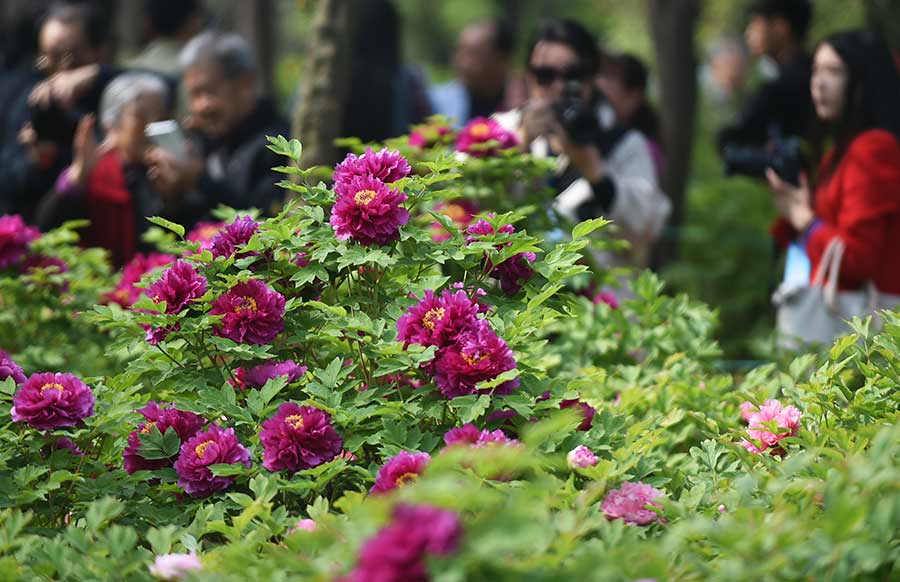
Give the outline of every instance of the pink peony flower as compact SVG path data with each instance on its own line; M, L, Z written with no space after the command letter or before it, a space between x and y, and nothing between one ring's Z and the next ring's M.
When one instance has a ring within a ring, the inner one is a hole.
M369 177L374 178L384 183L392 183L410 175L411 167L405 158L398 152L384 148L377 152L368 147L365 153L359 156L349 153L343 162L337 165L333 174L333 180L336 185L341 183L348 184L358 177Z
M402 486L417 479L424 471L432 457L427 453L414 453L402 451L390 459L380 468L374 484L370 490L370 494L382 494Z
M13 361L8 352L0 349L0 381L6 380L6 379L11 377L16 385L21 384L26 381L26 378L21 367L20 367Z
M587 447L583 445L579 445L568 453L567 458L568 465L572 468L585 468L597 465L598 461L598 457Z
M452 429L444 434L444 442L447 447L462 445L468 446L474 448L479 448L490 445L495 445L516 446L521 444L518 440L509 438L502 430L498 429L491 431L484 429L480 430L470 422L460 427Z
M263 422L260 440L264 448L263 459L263 466L270 471L294 471L312 468L333 460L340 454L343 441L332 426L330 414L311 406L300 406L295 403L287 402L281 404L276 414L271 418Z
M174 467L178 474L178 486L193 497L206 497L217 491L225 489L236 479L232 476L215 476L209 468L210 465L221 464L243 464L247 469L251 466L249 450L240 444L232 428L223 429L213 423L205 432L200 432L183 443Z
M39 238L41 233L35 228L27 226L20 215L1 215L0 220L0 269L6 269L18 263L24 256L31 242Z
M783 449L776 444L783 439L795 435L799 428L800 411L793 406L784 406L777 400L767 400L761 407L757 408L749 402L741 404L742 417L747 421L749 426L747 433L752 441L746 439L741 442L742 446L753 453L760 454L769 449L778 454L783 453ZM773 432L766 426L772 423L784 431Z
M90 388L76 376L66 373L43 372L33 374L19 387L13 398L12 419L17 422L23 422L37 429L52 429L75 425L83 419L93 415L95 398Z
M576 407L580 409L583 419L579 426L578 425L577 430L585 432L590 430L592 426L592 421L596 412L594 408L588 404L577 399L567 399L560 402L560 409Z
M214 258L221 257L230 257L235 254L236 248L249 242L252 237L259 229L259 224L249 216L242 216L236 218L233 222L222 229L212 238L210 245L210 249ZM257 252L239 253L236 258L241 258L245 256L257 255Z
M199 243L198 252L206 250L212 250L212 241L221 230L226 227L226 223L221 222L198 222L194 228L186 235L185 240Z
M457 151L476 157L496 156L502 150L517 146L518 140L515 135L502 127L496 120L482 117L478 117L471 120L460 132L457 138L456 145Z
M399 228L409 221L409 213L402 205L407 199L406 195L387 186L378 179L367 176L356 176L345 182L338 182L335 187L337 199L332 209L330 223L339 241L351 239L364 246L385 245L399 238Z
M129 307L144 293L144 289L135 286L141 279L143 275L155 269L169 264L175 260L174 256L158 253L152 253L146 256L139 253L134 256L131 261L124 266L120 281L115 290L105 295L106 302L117 303L123 307Z
M41 254L31 254L26 256L25 260L21 263L21 272L26 274L41 269L48 270L57 273L66 273L69 269L67 263L58 257L54 257Z
M595 304L605 303L612 309L618 309L620 304L617 295L611 291L601 291L594 295L591 301Z
M501 374L517 367L513 354L506 342L495 333L486 320L480 319L459 335L455 343L440 350L435 361L435 380L442 393L449 399L478 392L476 385L480 382L494 379ZM509 394L519 385L518 379L513 379L491 389L484 389L484 393Z
M420 149L430 148L441 143L446 143L447 140L452 139L452 128L445 124L438 123L434 124L424 124L415 126L407 139L410 146Z
M645 507L649 505L661 507L655 500L664 494L650 485L639 482L626 482L618 489L614 489L609 492L601 505L601 509L608 519L624 519L627 524L638 525L647 525L659 520L659 515L654 511Z
M150 574L158 578L165 580L179 580L184 578L186 574L192 571L199 571L203 570L203 566L199 558L194 553L188 554L166 554L157 556L154 562L149 568Z
M260 345L270 343L284 328L285 297L271 289L259 280L251 279L246 282L236 284L227 292L212 302L211 315L223 315L222 323L214 328L214 333L219 336L228 338L236 342Z
M533 276L534 272L530 265L536 260L536 254L532 252L524 252L516 254L497 265L493 265L489 259L485 257L486 266L491 276L499 281L503 292L508 295L515 295L521 288L522 284ZM480 241L480 237L500 233L510 234L516 231L512 224L503 225L497 232L485 219L481 219L467 229L467 242ZM501 244L496 248L500 249L506 245Z
M398 334L397 339L406 346L412 343L428 346L444 347L454 343L461 333L474 325L480 310L478 303L470 298L463 289L453 292L446 290L438 297L430 290L426 290L423 299L417 304L409 308L405 314L399 318L397 324Z
M263 364L249 369L243 368L237 368L235 371L235 379L228 382L238 389L243 390L249 388L262 388L269 379L282 376L286 376L289 384L294 382L303 377L309 368L297 364L291 360L280 362L267 362Z
M317 523L313 520L308 518L304 518L299 520L295 526L288 531L288 534L294 534L300 531L313 532L317 530Z
M164 459L145 459L141 454L141 447L140 434L147 434L155 427L163 434L170 428L175 432L182 443L197 434L206 422L204 418L191 412L179 410L173 406L162 408L155 401L150 401L145 407L137 410L148 422L140 423L137 428L128 435L126 447L123 452L124 469L127 473L131 474L139 470L156 470L174 465L175 457Z
M362 546L356 568L343 580L349 582L428 582L430 578L425 561L428 556L451 554L457 550L462 532L459 518L452 512L426 506L397 505L394 509L391 523L380 530Z

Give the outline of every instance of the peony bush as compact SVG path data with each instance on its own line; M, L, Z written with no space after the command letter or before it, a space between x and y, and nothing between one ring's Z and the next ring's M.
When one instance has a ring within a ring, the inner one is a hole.
M277 137L270 147L288 158L283 186L295 196L282 213L268 220L222 208L217 222L186 233L183 227L154 217L159 252L139 256L114 278L97 250L79 250L71 227L39 236L15 219L3 218L0 321L21 326L0 348L0 505L0 578L12 580L313 580L330 581L823 579L886 580L897 576L900 476L896 354L900 351L900 318L890 313L877 336L861 321L827 353L802 355L737 376L721 372L712 336L716 314L682 296L668 297L653 274L639 274L620 297L603 288L615 275L587 268L590 249L608 248L602 219L566 226L527 210L539 164L507 147L506 139L484 122L455 135L441 125L420 128L404 143L358 150L335 168L334 186L310 182L314 172L300 167L300 143ZM521 189L523 201L487 206L511 185ZM66 271L53 260L29 272L25 261L39 254L66 262ZM10 298L22 298L22 313L12 313ZM52 342L39 322L54 326ZM469 214L444 214L453 205Z

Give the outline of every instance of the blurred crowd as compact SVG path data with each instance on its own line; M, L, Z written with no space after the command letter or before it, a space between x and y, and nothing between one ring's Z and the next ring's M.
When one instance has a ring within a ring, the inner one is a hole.
M145 216L159 215L190 227L220 204L275 213L283 202L271 168L280 162L266 147L265 135L290 134L288 123L264 89L259 65L250 44L236 34L211 28L202 0L145 1L146 44L136 57L118 64L110 56L107 21L96 2L63 2L21 11L21 23L3 50L0 87L0 214L16 213L45 230L70 219L88 218L84 243L108 248L116 264L125 264L140 248ZM881 37L863 30L845 31L817 41L811 53L807 36L814 14L810 0L758 0L749 3L747 29L725 34L710 47L698 76L705 105L721 112L717 144L727 172L753 176L770 184L774 211L773 239L789 253L785 281L809 281L835 238L844 246L839 288L854 289L870 282L885 294L900 294L900 205L900 85L896 63ZM557 191L551 207L572 221L610 216L632 248L628 254L610 258L611 264L644 265L672 209L661 187L667 161L661 121L649 99L651 81L647 65L636 56L600 46L595 36L577 22L549 19L531 33L524 63L517 63L519 40L504 20L472 22L460 31L453 55L454 80L430 86L420 69L402 59L400 20L390 0L368 0L359 4L365 26L354 26L349 42L352 56L348 96L342 106L341 134L375 142L404 133L433 114L447 116L458 127L482 118L513 134L524 151L557 159L557 170L547 181ZM750 92L748 78L762 78Z

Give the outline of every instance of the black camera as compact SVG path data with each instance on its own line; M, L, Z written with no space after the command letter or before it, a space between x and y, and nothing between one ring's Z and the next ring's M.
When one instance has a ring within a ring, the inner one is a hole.
M797 137L782 138L777 134L772 136L768 147L762 148L732 145L726 145L723 151L724 166L726 175L742 175L764 179L767 168L771 167L778 175L782 179L794 185L799 185L799 177L804 168L803 142Z
M65 110L56 101L51 101L48 106L42 106L34 105L30 106L30 118L32 126L40 141L49 141L66 146L71 145L78 123L78 116L73 112Z
M554 106L554 111L559 122L572 142L579 145L587 145L595 142L600 131L598 119L591 105L583 100L581 96L581 81L568 81L565 86L563 97Z

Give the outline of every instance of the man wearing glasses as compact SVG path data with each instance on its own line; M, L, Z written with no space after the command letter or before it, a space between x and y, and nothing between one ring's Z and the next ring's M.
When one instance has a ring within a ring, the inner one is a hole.
M595 89L593 79L599 64L599 52L594 37L580 25L569 20L546 22L538 32L529 52L527 83L529 100L523 109L497 115L498 122L516 131L524 148L539 157L556 156L558 169L550 182L558 192L552 208L574 223L602 215L614 221L619 236L630 242L630 249L620 253L598 257L606 266L646 266L649 251L671 210L670 201L660 190L649 144L639 132L616 127L613 110Z

